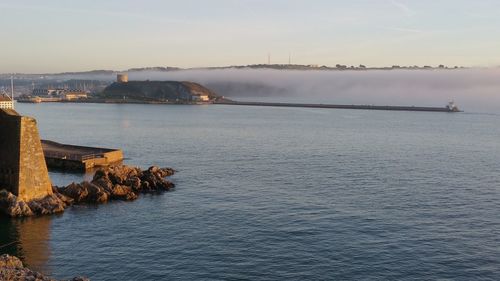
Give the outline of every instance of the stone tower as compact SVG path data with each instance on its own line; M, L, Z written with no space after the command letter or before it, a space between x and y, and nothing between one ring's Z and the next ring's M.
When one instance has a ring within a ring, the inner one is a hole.
M39 199L52 194L52 189L38 131L36 120L30 117L20 116L14 109L0 109L0 189L6 189L25 201L30 201L34 199Z

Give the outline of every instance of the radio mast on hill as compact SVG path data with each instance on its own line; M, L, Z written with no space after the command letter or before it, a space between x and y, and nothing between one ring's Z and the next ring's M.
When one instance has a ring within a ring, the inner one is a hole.
M271 63L271 55L272 54L268 53L268 65L272 64Z

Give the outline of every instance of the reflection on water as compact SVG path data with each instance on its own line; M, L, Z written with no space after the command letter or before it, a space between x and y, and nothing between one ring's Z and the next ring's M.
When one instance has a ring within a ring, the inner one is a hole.
M36 271L44 270L46 274L50 274L47 270L47 262L50 256L50 249L49 245L51 217L48 216L44 217L19 219L14 219L0 218L0 229L5 230L0 232L0 254L9 254L21 258L25 265Z

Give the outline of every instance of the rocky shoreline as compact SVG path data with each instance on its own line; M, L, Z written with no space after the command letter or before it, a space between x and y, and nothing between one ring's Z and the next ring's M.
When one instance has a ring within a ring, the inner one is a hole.
M65 187L59 187L53 186L53 194L37 200L26 202L4 189L0 190L0 212L10 217L22 217L38 215L46 215L60 213L73 204L78 204L89 203L93 204L104 203L113 200L131 201L137 199L140 193L150 193L168 191L176 186L165 178L175 174L175 170L168 168L161 168L153 166L145 170L135 167L120 165L97 170L91 182L86 181L79 183L73 183Z
M44 281L58 281L55 279L53 279L42 274L25 267L19 258L5 254L0 256L0 280L11 281L23 280ZM69 281L90 281L90 279L83 277L75 277Z

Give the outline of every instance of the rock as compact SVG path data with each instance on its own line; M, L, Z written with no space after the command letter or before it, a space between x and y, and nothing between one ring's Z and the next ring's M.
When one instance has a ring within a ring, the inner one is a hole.
M23 268L23 264L19 258L5 254L0 256L0 267L21 268Z
M56 213L63 212L66 207L72 204L72 200L64 196L57 193L52 194L40 199L33 200L28 202L25 202L6 190L2 190L0 193L0 211L6 215L12 217L23 217L37 215L41 215L52 214Z
M62 194L73 199L75 203L78 203L86 201L85 200L88 196L88 190L81 185L73 182L73 183L63 188L61 188L57 191Z
M58 198L68 206L72 205L74 202L75 201L71 198L60 193L56 190L54 193Z
M32 212L38 215L42 215L53 214L63 212L68 205L55 194L47 196L42 199L38 200L33 200L27 203Z
M123 165L119 165L121 166L115 166L109 167L107 171L106 170L107 175L113 184L124 184L127 179L140 174L141 170L139 168Z
M92 183L104 189L108 194L111 193L114 185L108 177L106 176L107 177L103 177L95 179L92 180Z
M159 171L161 177L163 178L168 177L174 175L176 171L174 169L168 168L161 168Z
M53 194L37 200L33 200L29 202L25 202L6 190L0 190L0 212L12 217L16 217L52 214L62 212L66 208L74 203L104 203L110 200L123 200L128 201L137 199L139 193L167 191L176 186L172 183L164 178L173 175L175 170L168 168L160 168L156 166L152 166L145 170L135 167L121 165L100 169L96 172L91 182L85 181L81 183L73 183L65 187L52 186Z
M141 177L141 181L149 183L143 185L143 191L147 192L156 191L167 191L175 186L174 184L164 179L165 176L172 175L176 172L172 169L168 168L160 168L155 166L151 166L148 170L142 172Z
M113 191L111 195L113 199L129 201L137 199L137 194L133 192L132 188L130 186L120 185L118 184L114 186Z
M59 187L58 192L72 199L76 203L106 203L109 199L109 191L102 187L93 183L87 182L89 181L85 181L79 184L75 183L70 184L66 187L60 188Z
M13 194L4 189L0 191L0 212L8 216L13 217L17 217L30 216L34 215L34 214L28 205L23 200L19 199Z
M134 191L139 192L141 189L141 181L139 177L137 176L132 176L126 180L125 185L130 186Z
M85 181L81 183L82 188L87 190L88 194L87 198L85 198L85 202L90 203L104 203L108 201L109 197L109 193L103 188L92 183L90 183L86 181Z
M143 192L147 192L151 191L150 183L147 181L142 181L141 184L141 191Z
M0 280L9 281L20 281L24 280L43 281L57 281L57 280L47 277L40 273L36 272L24 267L22 262L16 257L4 254L0 256ZM90 281L90 279L83 277L76 277L70 280L77 281Z

